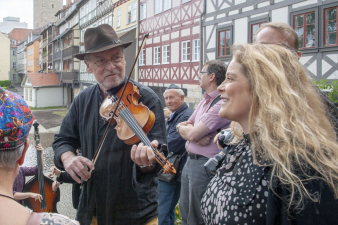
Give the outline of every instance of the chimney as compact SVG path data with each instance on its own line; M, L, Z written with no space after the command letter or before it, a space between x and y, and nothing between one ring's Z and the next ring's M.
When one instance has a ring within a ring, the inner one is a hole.
M67 7L71 5L72 4L72 0L67 0Z

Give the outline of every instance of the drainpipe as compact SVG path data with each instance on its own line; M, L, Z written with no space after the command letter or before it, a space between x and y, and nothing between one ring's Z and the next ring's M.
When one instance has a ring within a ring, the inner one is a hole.
M202 22L202 18L204 15L206 11L206 0L203 0L203 10L200 17L200 54L199 69L201 70L202 65L203 61L203 35L202 37L203 33Z
M37 108L37 92L38 88L35 88L35 108Z
M60 86L62 83L62 101L64 106L64 93L62 81L63 71L63 67L62 52L63 46L61 47L61 51L60 55L61 53L60 60L61 58L60 62L61 61L60 69L62 65L62 67L60 81ZM59 38L57 38L57 40L60 44L61 43L61 39Z

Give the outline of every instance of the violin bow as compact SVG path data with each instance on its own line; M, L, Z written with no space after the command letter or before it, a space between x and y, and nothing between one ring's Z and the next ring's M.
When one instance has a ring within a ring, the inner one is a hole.
M107 133L111 124L112 118L113 120L113 115L116 115L116 112L118 108L117 106L111 114L111 117L109 118L107 127L96 151L93 157L92 162L94 166L96 162L99 155L104 142L107 135ZM143 38L142 43L140 47L136 57L129 75L127 78L127 80L124 85L123 89L121 93L121 95L122 97L124 93L127 85L133 72L138 59L140 54L143 49L147 39L148 39L149 35L149 33L147 33ZM80 188L81 190L83 185L83 181L81 178L81 184ZM121 98L119 98L117 104L118 105L120 104L121 100ZM90 174L92 171L93 170L90 170Z

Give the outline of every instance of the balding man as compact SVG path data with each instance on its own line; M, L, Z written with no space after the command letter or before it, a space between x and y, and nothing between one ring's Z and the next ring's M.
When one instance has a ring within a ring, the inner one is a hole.
M299 50L299 39L297 34L294 30L289 24L281 22L271 22L265 24L259 28L255 36L255 43L278 44L283 44L296 54L299 58L303 55ZM334 127L338 137L338 112L337 108L330 100L330 99L317 88L316 88L321 99L326 107L326 114L329 119Z

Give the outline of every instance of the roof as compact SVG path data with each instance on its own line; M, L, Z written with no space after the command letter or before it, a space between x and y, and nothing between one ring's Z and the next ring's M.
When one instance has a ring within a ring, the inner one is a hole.
M31 82L33 87L50 86L56 86L60 85L60 80L58 75L54 73L27 73L27 75L29 78Z
M9 38L12 39L16 40L18 42L24 40L28 33L29 33L33 30L31 29L19 28L14 28L9 34ZM15 46L17 45L11 45L11 47Z

